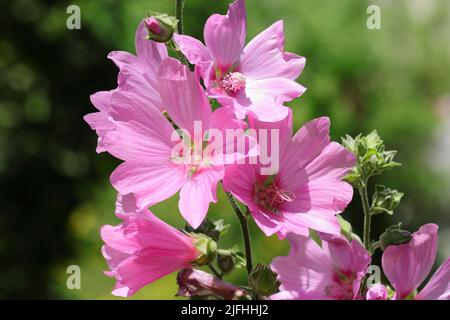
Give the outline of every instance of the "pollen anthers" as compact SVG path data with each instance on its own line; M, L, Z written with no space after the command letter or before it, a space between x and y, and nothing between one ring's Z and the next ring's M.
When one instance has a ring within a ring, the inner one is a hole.
M223 77L222 82L222 88L229 92L236 93L245 88L246 84L246 79L244 75L242 73L238 72L230 72Z
M266 209L276 212L280 210L282 204L286 202L291 202L295 200L295 195L289 191L284 189L280 187L276 180L276 176L270 176L262 182L256 182L254 189L254 199L257 204Z

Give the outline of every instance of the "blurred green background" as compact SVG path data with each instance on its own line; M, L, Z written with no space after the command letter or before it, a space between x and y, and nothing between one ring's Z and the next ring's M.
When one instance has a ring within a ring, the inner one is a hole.
M115 193L109 183L109 175L119 162L108 155L95 153L96 137L81 117L95 109L89 102L89 94L116 87L117 68L105 57L112 50L134 51L134 30L147 9L174 14L174 0L84 0L72 1L0 0L0 298L110 299L114 280L103 275L106 265L100 253L99 226L119 223L114 214ZM277 20L285 20L286 49L307 57L307 66L298 81L308 88L306 94L291 104L295 117L295 129L314 117L328 115L332 120L332 137L337 140L346 133L353 135L377 129L389 148L399 150L398 159L404 166L374 180L405 192L405 197L394 216L378 216L374 218L373 236L378 235L386 226L400 221L412 231L424 223L433 222L440 224L440 248L438 262L450 255L450 196L450 28L450 3L446 0L373 0L369 1L355 0L247 0L248 40ZM185 0L185 32L202 39L203 25L209 15L215 12L225 13L229 0ZM251 222L255 261L269 263L274 256L287 253L287 242L265 237ZM224 239L224 246L234 244L240 237L239 227L223 192L219 189L219 202L210 209L210 217L221 217L234 225ZM136 299L171 299L177 291L174 274L148 286L135 295ZM177 196L151 209L169 223L182 228L183 222L177 210ZM359 199L357 195L344 215L359 233L363 225ZM377 4L381 7L382 30L369 30L366 26L368 4ZM81 267L81 290L69 290L66 286L66 267L73 264ZM68 30L66 7L76 3L81 9L81 30ZM243 269L226 278L239 283L246 281Z

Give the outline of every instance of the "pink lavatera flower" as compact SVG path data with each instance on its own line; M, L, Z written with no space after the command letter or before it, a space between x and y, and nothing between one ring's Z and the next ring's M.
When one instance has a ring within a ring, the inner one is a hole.
M102 252L108 264L110 271L105 272L106 275L116 278L116 284L112 293L117 296L129 297L144 286L166 275L190 266L200 254L196 248L192 238L168 225L148 211L139 211L137 212L128 212L127 216L123 216L123 222L117 226L104 225L101 230L101 236L105 244L102 248Z
M212 112L207 98L195 74L191 72L177 60L169 58L162 62L158 76L158 89L162 101L172 121L191 138L190 145L184 140L180 141L180 136L161 111L136 99L132 92L121 91L113 94L109 116L116 128L104 135L102 140L106 150L116 157L124 161L112 174L111 181L120 194L133 194L136 200L137 207L141 209L165 200L180 191L179 209L184 218L192 227L197 228L206 216L210 202L216 202L216 185L224 177L224 155L219 152L211 154L205 151L212 145L216 146L216 140L204 141L205 133L213 130L240 129L244 135L245 122L235 118L233 111L222 108ZM196 131L196 123L201 125L201 132Z
M255 164L240 164L227 166L224 182L224 188L231 193L240 201L246 204L258 225L267 236L277 233L282 239L289 231L307 236L310 229L332 234L340 234L340 227L336 215L344 210L353 197L353 190L351 186L342 180L349 170L354 167L356 161L355 156L337 143L330 141L329 132L330 122L328 118L319 118L306 123L292 138L292 119L289 111L289 116L279 122L264 122L250 117L250 126L259 134L260 152L259 162ZM267 140L262 141L264 129L268 133ZM272 153L271 164L264 157ZM276 161L280 162L274 165Z
M275 258L271 265L272 270L278 274L278 279L281 283L280 292L273 295L269 299L278 300L354 300L361 298L359 293L362 279L366 273L371 258L367 251L359 241L355 240L349 241L343 236L320 235L321 245L315 242L312 238L290 233L287 237L291 245L291 250L288 256Z
M185 35L174 35L175 40L181 50L192 64L196 64L196 69L202 77L211 97L215 98L224 106L232 106L238 117L244 118L246 114L252 114L264 121L276 121L287 117L288 109L283 104L301 95L306 89L294 81L301 73L305 64L305 58L284 51L284 42L283 21L278 21L257 36L245 46L246 30L245 0L237 0L230 5L227 15L214 14L207 20L204 30L204 38L206 46L196 39Z
M133 99L144 105L151 105L163 111L161 99L157 90L157 75L161 63L168 55L166 45L144 39L148 33L145 22L141 22L136 31L135 41L137 56L127 52L119 51L111 52L108 56L120 69L118 77L118 88L110 91L101 91L91 95L91 102L98 110L98 112L88 114L83 119L97 132L98 138L97 152L104 152L105 149L103 145L102 138L107 132L114 130L115 127L109 116L109 112L111 108L111 99L114 92L121 91L126 91L133 94Z
M412 238L408 243L399 245L392 245L386 248L382 257L382 264L384 273L391 283L395 290L395 294L394 299L399 300L407 299L428 300L450 300L450 258L448 258L432 277L422 290L416 295L416 290L429 274L436 258L438 237L438 226L435 224L426 224L413 234Z

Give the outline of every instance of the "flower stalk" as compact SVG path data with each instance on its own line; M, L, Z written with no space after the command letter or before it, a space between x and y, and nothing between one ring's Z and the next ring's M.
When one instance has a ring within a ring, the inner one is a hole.
M358 188L359 193L361 198L364 216L363 233L363 243L366 249L370 249L370 245L371 223L371 218L372 216L369 203L367 189L367 183L362 183Z
M232 194L227 191L227 197L230 203L238 218L241 228L243 239L245 249L246 267L247 272L250 276L250 274L253 269L252 256L251 241L249 232L248 225L247 215L244 215Z

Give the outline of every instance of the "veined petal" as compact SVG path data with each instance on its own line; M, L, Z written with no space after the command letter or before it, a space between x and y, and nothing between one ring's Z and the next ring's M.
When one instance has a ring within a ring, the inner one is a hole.
M245 0L237 0L230 5L227 16L216 14L212 15L206 22L204 30L204 35L205 43L211 56L220 67L227 68L238 62L245 44L246 30L246 23Z
M210 168L205 168L204 171L197 173L189 179L186 182L181 189L180 193L179 208L180 212L184 218L194 229L198 228L203 221L208 211L209 205L212 202L216 202L217 200L216 194L217 184L223 177L224 171L223 167L214 167Z
M404 299L420 285L429 273L435 260L437 251L437 238L438 226L434 224L426 224L413 234L413 238L406 244L388 246L385 250L382 257L382 264L384 273L396 290L395 298L398 300Z
M194 122L200 122L203 128L207 129L212 112L209 102L195 74L189 71L186 66L183 65L177 60L168 57L161 65L158 78L160 95L164 105L168 113L175 123L182 129L187 130L194 138Z
M173 164L171 160L162 160L158 162L149 160L145 162L141 159L127 161L123 163L115 170L111 176L111 182L117 191L123 194L134 193L138 208L144 208L150 205L166 200L180 190L187 178L187 172L184 166L178 166Z
M439 268L431 278L424 288L420 292L415 298L417 300L450 300L450 258L447 259Z
M303 70L307 59L291 53L284 53L284 42L283 21L277 21L250 41L244 50L241 63L242 71L246 76L252 79L283 78L294 80L298 77Z

